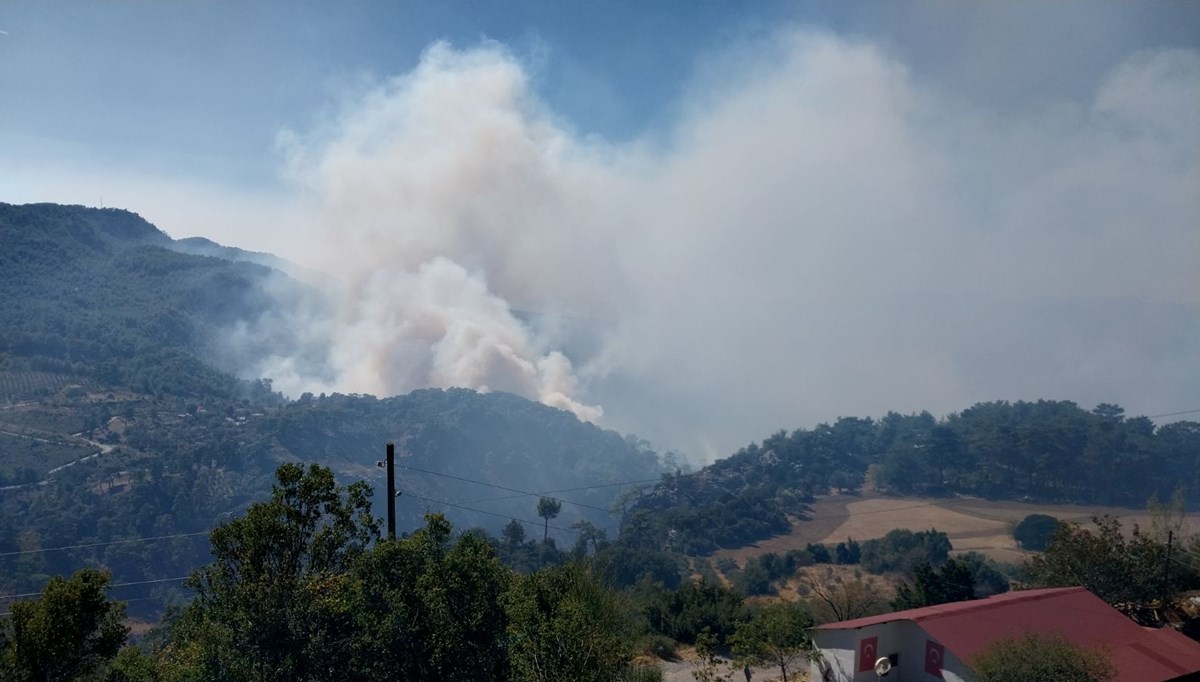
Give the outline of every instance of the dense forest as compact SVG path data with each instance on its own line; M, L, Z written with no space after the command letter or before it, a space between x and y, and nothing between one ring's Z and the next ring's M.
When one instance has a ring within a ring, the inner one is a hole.
M890 413L879 419L849 417L808 429L777 433L695 473L670 476L641 495L625 519L622 531L646 535L652 544L670 544L687 553L708 553L720 547L737 547L789 529L789 517L804 518L807 502L830 491L856 492L865 485L903 495L974 495L987 498L1140 507L1152 496L1167 500L1179 486L1194 494L1200 490L1200 423L1182 420L1158 427L1146 416L1127 418L1119 406L1104 403L1089 411L1069 401L983 402L939 420L927 413L909 415Z
M720 652L743 664L774 666L784 677L804 667L813 650L809 632L814 624L899 609L976 599L1010 586L978 555L949 556L950 544L943 533L898 531L860 546L837 546L837 563L861 563L870 571L901 571L905 578L889 605L878 583L860 576L805 569L831 560L829 549L814 545L782 557L767 554L741 571L765 575L767 588L790 572L799 575L800 599L748 600L739 579L732 588L706 577L669 584L646 574L630 585L605 570L605 557L625 541L599 544L517 572L502 564L503 551L523 542L507 530L502 541L474 529L457 533L442 514L427 514L423 525L401 539L383 537L364 481L340 487L327 467L281 464L268 500L257 502L211 531L212 560L192 571L185 581L195 598L168 611L162 624L132 646L124 620L127 604L110 596L111 574L90 568L52 579L41 593L14 604L0 626L0 677L25 682L50 679L131 682L305 680L339 682L380 679L647 682L664 679L657 660L676 658L678 644L694 647L692 677L699 680L728 679ZM1183 561L1165 575L1159 569L1171 563L1170 535L1182 520L1175 510L1155 514L1155 530L1128 534L1113 519L1097 519L1095 531L1067 523L1054 531L1044 553L1032 557L1021 570L1025 586L1084 585L1144 625L1163 626L1167 615L1194 636L1197 615L1179 607L1181 593L1200 584L1196 571ZM545 555L557 553L551 542L529 542Z
M482 394L462 389L417 391L406 396L310 395L287 401L264 379L238 379L220 361L219 331L277 306L279 291L309 297L301 284L287 284L286 263L204 242L176 242L130 212L47 205L0 206L0 293L10 304L0 308L0 593L30 595L84 569L107 571L105 594L129 603L128 613L169 621L172 641L198 652L189 665L210 665L234 635L210 618L247 618L198 577L224 552L213 529L238 525L270 491L280 463L320 463L344 486L370 481L376 514L385 507L380 461L386 441L397 443L398 524L408 549L429 557L464 549L475 577L495 575L488 611L500 621L533 627L575 588L592 604L611 601L624 615L617 667L628 671L634 636L648 651L667 655L674 645L733 647L739 625L751 633L758 611L742 601L745 595L770 595L798 581L809 596L802 618L832 619L889 608L872 575L892 575L910 581L898 602L910 604L992 593L1033 574L968 554L955 556L945 533L896 531L883 538L810 546L733 564L698 557L786 531L818 495L871 488L903 495L960 495L1143 507L1152 494L1166 500L1178 486L1196 491L1200 424L1182 421L1160 426L1108 404L1087 410L1065 401L983 403L939 419L927 413L841 420L771 436L691 474L641 440L581 422L568 413L503 393ZM337 599L362 606L377 598L406 599L405 576L370 573L378 552L398 552L372 537L334 571L292 590L347 584ZM353 640L381 613L340 611L324 602L310 605ZM838 565L866 572L863 578L821 571ZM492 660L507 675L523 662ZM1141 553L1158 558L1162 542ZM831 583L845 599L827 599ZM202 606L182 606L198 593ZM367 531L380 520L358 520Z
M175 241L129 211L51 205L0 206L0 338L0 591L17 594L41 587L51 575L67 574L84 565L106 566L120 583L179 577L208 559L207 531L263 494L279 461L322 462L344 479L382 481L384 471L375 466L390 439L399 445L400 528L418 528L426 511L441 511L462 527L481 526L494 533L515 518L523 521L531 537L546 525L536 512L537 492L558 491L563 505L548 534L569 545L579 533L569 527L580 521L615 534L616 519L608 510L629 482L654 482L664 469L646 443L580 422L569 414L509 394L430 390L384 399L355 395L305 395L291 402L271 390L270 380L238 380L220 366L218 336L231 322L252 317L276 305L281 291L304 295L303 288L269 266L287 267L274 259L196 240ZM147 543L114 540L161 538Z
M418 527L426 511L443 511L464 527L480 526L494 533L513 519L521 519L531 537L544 529L536 511L537 496L518 492L560 491L562 508L549 534L569 544L577 534L569 526L582 521L615 534L617 520L607 511L627 485L608 484L656 480L662 470L656 455L634 441L582 422L569 414L507 394L481 394L463 389L430 390L387 399L340 395L308 397L273 408L242 401L155 400L152 396L97 397L95 402L75 402L59 397L0 410L0 430L23 435L8 437L4 460L9 487L0 493L0 584L17 593L40 586L47 575L67 573L83 565L105 565L125 582L182 575L207 557L203 533L265 491L274 467L281 461L321 462L332 466L342 479L382 482L384 472L376 466L387 440L398 443L399 527ZM196 536L45 552L31 550L191 533ZM98 447L108 448L106 454L48 474L49 456L84 459ZM90 439L68 438L58 445L37 440L43 435L88 432Z
M216 347L218 331L238 319L254 319L273 304L263 285L279 275L269 268L253 263L179 253L175 241L135 214L121 210L47 204L20 206L0 204L0 287L6 303L0 310L0 369L42 370L88 378L104 384L128 387L147 394L234 398L247 394L251 387L222 372Z

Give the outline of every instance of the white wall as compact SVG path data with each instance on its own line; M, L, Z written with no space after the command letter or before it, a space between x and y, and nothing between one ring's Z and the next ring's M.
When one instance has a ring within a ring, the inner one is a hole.
M876 682L880 679L871 671L856 673L858 648L860 640L874 636L878 638L878 657L899 653L899 665L895 666L886 678L887 682L936 682L940 679L946 682L971 682L970 672L952 652L946 651L942 678L925 673L924 659L927 634L913 621L894 621L858 629L846 630L813 630L814 641L823 659L832 669L835 682ZM815 662L810 665L810 681L822 682L819 663Z

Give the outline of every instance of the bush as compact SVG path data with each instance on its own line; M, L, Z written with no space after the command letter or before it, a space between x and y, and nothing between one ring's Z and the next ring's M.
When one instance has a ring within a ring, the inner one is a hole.
M836 564L858 564L861 558L861 547L858 542L851 538L844 542L838 543L835 549Z
M830 551L826 546L821 544L809 543L805 549L815 564L832 563L832 557Z
M774 593L771 577L760 561L751 558L747 560L746 566L733 579L734 588L749 596L760 596Z
M1053 680L1057 682L1105 682L1113 678L1115 671L1104 652L1077 647L1061 636L1030 633L1019 637L997 641L986 648L971 664L980 682L1026 682L1030 680Z
M717 568L728 577L740 570L736 560L730 557L722 557L716 560Z
M905 529L895 529L880 539L869 540L862 543L861 552L861 564L869 572L879 574L890 572L900 572L911 574L918 564L927 563L935 567L939 566L947 561L952 546L948 537L944 532L934 530L915 532Z
M788 550L785 558L787 562L792 568L793 575L798 569L806 566L810 566L816 563L812 554L806 549Z
M657 657L663 660L672 661L678 659L675 641L669 637L661 635L651 635L646 638L644 649L647 654Z
M745 611L742 596L735 591L726 588L719 584L701 580L688 583L677 590L660 593L659 597L644 608L647 623L654 632L684 643L693 644L700 632L708 631L715 636L720 643L724 643L726 637L734 632L737 621L744 617Z
M1029 514L1016 527L1013 532L1013 537L1022 548L1035 551L1044 551L1053 533L1058 529L1060 522L1054 517L1043 514Z

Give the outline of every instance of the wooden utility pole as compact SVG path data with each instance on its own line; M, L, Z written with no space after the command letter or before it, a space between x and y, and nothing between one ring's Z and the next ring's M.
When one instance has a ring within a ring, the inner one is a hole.
M395 503L396 493L395 484L394 459L395 447L394 442L388 441L386 447L387 491L388 516L387 521L387 535L389 539L395 539L395 528L396 520Z
M1166 560L1164 564L1164 569L1161 599L1161 607L1165 613L1167 604L1167 597L1170 587L1169 579L1170 571L1170 567L1173 539L1173 530L1168 532L1166 552Z

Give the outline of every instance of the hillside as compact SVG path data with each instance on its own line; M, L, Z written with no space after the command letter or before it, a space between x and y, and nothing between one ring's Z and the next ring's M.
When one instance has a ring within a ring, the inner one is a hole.
M1105 404L1088 411L1069 401L985 402L938 420L927 413L908 415L890 413L881 419L846 418L808 430L781 431L693 474L672 476L643 493L624 523L623 532L637 532L648 544L671 545L687 554L708 554L720 548L735 548L786 532L813 516L811 505L817 496L836 491L852 493L865 486L901 496L975 496L988 499L1144 508L1151 495L1167 500L1180 485L1194 497L1199 487L1196 453L1200 451L1200 423L1185 420L1156 427L1148 417L1126 418L1120 406Z
M0 292L7 304L0 308L0 369L37 370L75 376L146 393L186 396L236 396L247 388L217 369L218 332L241 320L254 319L274 304L262 285L279 274L267 267L251 263L179 253L171 238L130 211L44 204L20 206L0 204Z
M365 479L376 485L376 513L386 510L382 494L383 471L375 466L390 439L400 448L399 529L418 527L425 511L444 511L461 528L480 526L495 533L512 518L527 520L531 536L542 529L531 493L563 490L563 510L552 526L566 528L579 519L613 531L617 524L607 510L627 486L608 484L656 479L661 471L657 456L640 442L580 421L567 413L505 393L429 390L388 398L354 395L304 396L290 403L271 391L269 380L240 380L222 369L222 332L280 305L279 295L304 295L304 285L261 263L275 263L271 258L196 240L177 242L133 213L72 206L0 204L0 353L0 589L19 592L40 587L48 575L68 573L84 565L108 565L119 583L182 576L207 559L206 531L264 494L280 461L323 463L345 481ZM165 536L164 540L111 544L118 540ZM575 533L556 531L551 535L569 545Z

